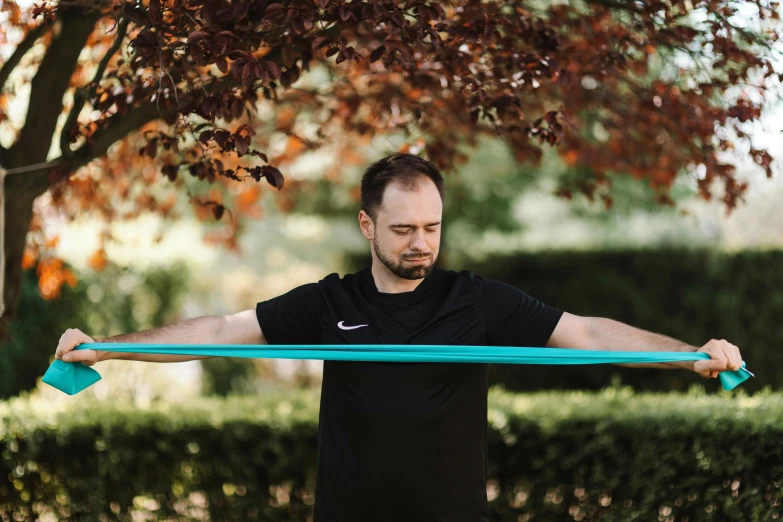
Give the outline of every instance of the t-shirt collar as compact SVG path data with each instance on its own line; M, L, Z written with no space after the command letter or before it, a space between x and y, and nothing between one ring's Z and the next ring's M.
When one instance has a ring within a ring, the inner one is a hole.
M408 301L415 300L429 293L430 289L435 285L436 280L440 273L441 269L435 267L422 281L413 291L397 293L388 293L380 292L376 287L370 265L361 271L361 277L362 285L369 296L375 299L386 301Z

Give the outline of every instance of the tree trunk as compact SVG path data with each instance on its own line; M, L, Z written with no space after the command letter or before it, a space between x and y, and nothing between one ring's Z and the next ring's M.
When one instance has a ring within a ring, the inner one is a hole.
M3 182L0 186L0 206L4 211L0 219L0 245L2 249L2 302L0 306L0 340L6 339L10 322L16 312L21 294L22 260L27 233L33 213L32 205L36 197L48 189L50 168L33 170L35 165L45 162L55 133L57 121L63 110L63 99L79 57L100 16L100 12L66 8L59 11L53 38L32 81L28 108L24 124L16 141L10 149L2 151L3 168L12 172L3 174ZM31 166L33 169L14 172L12 170ZM82 107L76 107L72 110L80 111Z
M6 339L9 324L15 315L21 295L22 267L22 261L27 233L33 214L33 201L48 188L40 184L40 177L33 178L27 174L5 174L0 185L0 207L3 211L0 217L0 244L3 248L1 277L2 281L2 309L0 321L0 339Z
M5 250L4 246L5 240L5 187L4 189L6 172L0 164L0 318L5 316L5 287L4 283L5 271ZM0 341L5 337L0 334Z

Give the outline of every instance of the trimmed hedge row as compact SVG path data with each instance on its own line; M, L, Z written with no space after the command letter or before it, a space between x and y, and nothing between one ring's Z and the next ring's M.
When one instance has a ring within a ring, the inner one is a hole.
M772 371L783 366L783 332L779 324L783 305L783 251L745 251L737 253L671 248L665 249L603 251L550 251L491 257L444 267L455 270L469 269L485 277L501 280L524 291L546 303L577 315L607 317L644 329L676 338L695 346L702 346L712 338L726 339L739 347L749 369L757 375L741 385L747 391L756 391L768 386L774 389L783 389L783 372ZM600 389L613 382L648 391L686 391L692 384L709 384L692 371L628 368L610 365L572 366L490 365L490 383L504 385L508 390L525 391L548 389ZM370 261L366 255L346 259L350 271L367 265ZM708 386L719 391L719 385L715 379Z
M749 396L742 391L709 396L697 386L685 394L637 394L627 387L593 392L542 393L518 396L493 387L489 402L489 495L493 521L620 521L637 520L686 521L773 521L780 517L783 488L783 395L767 392ZM132 409L86 400L66 400L63 406L36 404L21 398L0 404L0 474L10 480L0 480L0 521L37 519L99 521L145 519L305 521L312 516L319 394L292 390L284 396L202 398L183 404L155 404L145 409Z

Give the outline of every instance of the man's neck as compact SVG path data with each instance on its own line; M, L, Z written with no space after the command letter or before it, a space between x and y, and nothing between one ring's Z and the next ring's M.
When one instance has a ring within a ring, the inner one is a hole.
M414 291L424 279L409 280L400 277L391 272L379 261L374 261L371 268L371 272L377 289L380 293L388 293L393 294Z

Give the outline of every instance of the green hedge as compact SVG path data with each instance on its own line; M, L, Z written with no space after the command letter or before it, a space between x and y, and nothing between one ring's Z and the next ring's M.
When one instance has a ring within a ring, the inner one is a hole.
M748 367L757 376L741 384L745 390L754 391L767 386L777 390L783 387L783 373L771 369L783 367L783 329L780 324L783 305L783 251L749 251L733 254L709 250L667 249L611 251L551 251L492 257L444 267L455 270L469 269L483 276L504 281L547 303L577 315L607 317L634 326L673 337L696 346L702 346L712 338L726 339L739 347ZM684 391L694 384L707 384L706 380L690 371L641 368L626 368L612 365L586 366L538 366L490 365L490 383L504 385L507 389L521 391L545 389L599 389L613 382L633 386L636 390L659 391ZM366 255L348 258L349 271L370 263ZM717 391L720 387L716 379L708 384Z
M543 393L519 396L493 388L489 403L489 493L493 522L584 520L771 521L780 517L783 479L783 395L773 393L708 395L697 387L684 394L637 394L627 387L593 392ZM303 521L312 515L316 454L318 393L297 391L283 395L197 399L184 404L153 404L149 409L135 410L77 398L66 399L63 406L31 403L22 397L0 405L0 475L10 479L0 482L0 521L29 520L51 511L57 520L133 520L132 515L179 519Z

